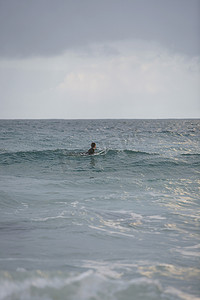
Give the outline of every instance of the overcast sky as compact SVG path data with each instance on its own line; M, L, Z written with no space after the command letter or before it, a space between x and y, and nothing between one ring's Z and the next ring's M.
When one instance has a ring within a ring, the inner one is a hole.
M200 118L200 0L25 0L0 0L0 118L176 118Z

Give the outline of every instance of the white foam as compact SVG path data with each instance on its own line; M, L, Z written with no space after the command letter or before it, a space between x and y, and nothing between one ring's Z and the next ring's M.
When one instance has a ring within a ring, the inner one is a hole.
M196 244L196 245L185 247L187 249L199 249L200 248L200 244Z
M185 247L181 247L181 248L179 247L173 250L180 253L185 256L187 256L200 257L200 253L198 249L200 248L200 244L196 244L196 245ZM196 250L198 251L195 251Z
M26 269L19 267L19 269L18 267L16 271L19 272L26 272Z
M200 298L190 294L188 294L177 289L173 287L168 287L165 291L165 293L175 295L173 296L178 296L180 298L184 300L200 300Z
M71 300L78 299L84 300L93 299L97 300L104 299L108 299L112 300L121 299L132 300L134 294L134 299L149 299L149 292L151 295L151 299L162 299L167 298L171 299L170 294L172 295L173 299L194 300L200 300L200 298L170 286L164 289L158 280L147 278L141 275L137 278L127 280L123 278L124 272L126 269L126 274L135 267L137 269L138 265L131 264L127 261L122 263L115 262L95 261L85 260L81 266L90 269L85 272L77 274L59 272L53 273L48 273L41 271L37 271L33 273L25 270L17 270L22 273L17 277L17 273L1 272L0 287L0 300L15 299L27 300L38 299L42 300L65 299Z
M147 217L150 219L163 220L167 218L165 217L163 217L159 215L155 215Z
M144 278L139 278L130 280L114 279L106 277L100 272L96 272L89 270L85 272L77 275L72 275L68 274L67 278L61 273L53 277L49 274L38 271L35 274L28 278L27 277L31 273L24 273L25 279L15 279L13 282L12 275L6 272L5 276L6 278L0 281L1 288L0 291L0 300L13 299L21 299L25 300L38 299L66 299L70 300L79 299L83 300L94 299L98 300L103 299L123 299L128 299L132 300L132 294L134 293L137 299L137 293L141 299L141 295L144 295L144 299L148 294L149 290L155 294L155 299L158 299L162 289L158 281ZM130 288L131 290L131 298L130 295Z
M99 227L97 226L89 225L90 228L95 229L97 230L106 232L112 235L121 235L130 237L134 237L134 236L133 234L129 234L119 231L113 231L109 230L106 228Z
M67 285L70 285L76 282L82 281L84 279L92 275L93 271L92 270L88 270L88 271L80 274L76 276L74 276L67 278L53 277L55 278L46 278L36 277L36 276L26 279L25 280L20 282L19 280L15 281L13 281L6 279L0 281L0 287L1 285L0 294L0 300L3 300L14 295L18 294L20 299L25 299L25 294L29 300L30 296L31 292L31 288L33 287L41 290L47 288L60 289ZM10 277L8 273L7 272L7 277ZM23 298L21 298L20 294L21 295L23 295Z
M59 215L55 216L51 216L40 218L35 218L31 219L31 221L40 222L45 222L49 220L61 219L65 219L69 218L65 215L66 211L63 212Z
M182 249L176 249L175 251L180 253L185 256L200 257L200 252L189 251Z

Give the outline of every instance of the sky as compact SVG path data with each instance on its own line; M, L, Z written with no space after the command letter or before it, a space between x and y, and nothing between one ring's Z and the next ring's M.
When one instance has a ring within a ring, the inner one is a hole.
M200 0L46 0L0 0L0 119L91 119L114 118L148 119L173 118L200 118Z

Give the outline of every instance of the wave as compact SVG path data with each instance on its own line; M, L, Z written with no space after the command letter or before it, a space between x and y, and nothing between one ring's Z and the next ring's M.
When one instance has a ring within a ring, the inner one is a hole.
M108 299L124 299L130 300L133 299L133 295L135 295L136 299L147 299L150 292L154 299L160 299L165 292L159 282L155 280L146 278L139 276L139 278L126 280L120 278L120 274L117 278L114 272L108 275L103 273L97 272L91 269L85 270L81 273L45 272L44 271L30 272L24 269L19 269L15 272L1 272L0 275L1 292L0 296L0 300L11 299L45 299L64 299L63 295L67 295L67 299L92 299L96 300L101 299L107 299L109 294L113 297Z
M0 281L1 287L0 300L11 299L64 299L67 294L67 299L92 299L96 300L101 299L123 299L132 300L134 294L134 299L153 299L157 300L163 298L171 300L186 299L196 300L200 299L194 294L184 292L180 289L176 289L172 284L165 287L159 280L148 278L142 274L142 270L145 267L141 267L137 278L128 279L123 277L121 272L117 269L117 270L110 269L104 264L98 262L94 263L89 261L90 262L86 262L86 268L81 272L66 272L58 271L50 272L38 270L31 272L19 267L16 271L9 272L3 271L0 272ZM124 263L125 270L130 269L130 264ZM90 267L92 263L92 268Z
M18 164L42 164L44 163L54 165L60 164L64 164L68 161L73 162L71 161L83 162L89 159L93 158L97 160L104 158L105 166L108 159L112 164L114 159L116 164L121 162L127 166L127 164L141 167L146 166L151 168L160 167L168 167L188 165L195 166L199 166L199 154L182 154L178 157L166 157L160 154L156 153L150 153L142 151L123 149L104 149L96 151L94 155L89 155L83 150L53 149L55 150L34 150L28 151L6 152L0 152L0 165L5 166L9 165Z
M181 154L183 156L194 157L198 156L196 157L200 156L200 153L185 153Z
M25 161L29 161L31 162L39 160L55 160L56 158L60 158L66 156L77 156L78 153L74 152L70 153L70 152L63 149L58 149L54 150L39 150L25 151L9 152L5 152L0 154L0 160L1 164L5 164L20 163Z
M31 161L29 162L40 160L52 160L64 158L74 158L89 157L89 155L83 150L75 150L59 149L55 149L53 150L39 150L23 151L11 152L1 151L0 156L0 164L4 164L7 165L14 163L20 163L26 161ZM141 151L129 150L120 150L105 149L97 151L94 155L95 156L112 156L121 154L132 155L156 155L154 154L153 154Z
M155 132L160 135L160 134L162 135L178 137L187 137L194 136L194 135L196 132L196 130L189 130L186 132L180 132L172 130L163 130Z
M122 153L129 155L158 155L155 153L149 153L144 151L134 150L123 149L121 150L112 150L110 149L106 152L111 155L115 154L113 155L117 154Z

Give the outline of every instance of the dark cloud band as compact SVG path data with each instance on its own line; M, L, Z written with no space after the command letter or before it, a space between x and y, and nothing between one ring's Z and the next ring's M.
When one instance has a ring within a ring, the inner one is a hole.
M125 39L142 39L148 41L156 41L173 50L191 55L198 55L200 51L200 20L199 16L200 4L199 0L170 0L166 1L154 0L103 0L99 1L93 0L16 0L0 0L0 56L7 57L41 56L60 54L68 49L73 49L87 44L111 41Z

